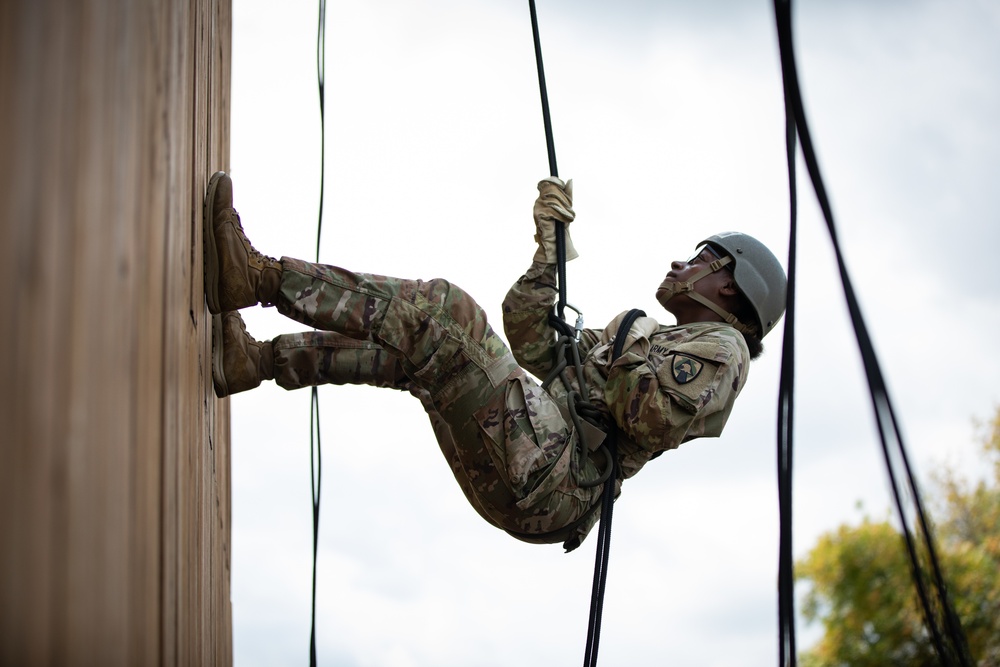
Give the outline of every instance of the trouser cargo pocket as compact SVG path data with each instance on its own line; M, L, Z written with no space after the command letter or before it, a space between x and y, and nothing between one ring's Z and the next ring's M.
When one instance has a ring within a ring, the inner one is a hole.
M497 467L505 477L519 509L526 510L537 504L561 484L569 473L571 462L573 433L554 401L539 387L530 382L523 374L518 373L508 379L502 404L495 403L477 411L473 417L485 434Z

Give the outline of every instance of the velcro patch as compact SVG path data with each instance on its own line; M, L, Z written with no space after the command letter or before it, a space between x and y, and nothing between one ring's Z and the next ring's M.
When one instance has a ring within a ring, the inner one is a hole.
M703 362L689 356L681 354L674 354L671 364L672 374L678 384L685 384L697 378L704 366Z

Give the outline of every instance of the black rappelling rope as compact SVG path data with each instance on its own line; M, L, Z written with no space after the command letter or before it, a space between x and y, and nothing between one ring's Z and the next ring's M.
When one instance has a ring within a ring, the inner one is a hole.
M792 118L786 122L789 134L794 133L801 141L803 157L832 241L849 311L863 361L892 493L898 514L914 581L929 633L941 664L970 667L973 663L958 617L951 604L939 565L930 526L927 520L885 382L846 267L836 234L831 207L821 175L806 120L795 64L792 33L791 0L774 0L775 14L783 77L786 111ZM779 483L783 513L781 519L782 548L779 603L782 633L782 660L795 666L792 584L790 495L791 471L791 440L787 440L787 451L781 452L783 431L791 427L791 403L779 405L779 410L788 409L787 421L779 424L779 457L782 466L788 467ZM917 543L911 531L902 498L903 494L893 460L893 453L902 464L905 488L913 505L931 572L931 582L937 595L936 608L931 601L923 568L917 553ZM790 173L794 168L794 137L789 144ZM786 336L791 333L786 322Z
M587 645L585 652L584 667L595 667L597 662L603 606L607 575L607 565L610 547L611 529L614 504L614 490L618 474L617 449L617 426L613 424L605 441L606 453L611 462L611 476L606 480L602 495L602 503L597 541L596 557ZM627 335L636 319L646 315L642 310L632 309L627 314L619 326L614 341L611 358L612 364L623 353Z
M317 666L316 639L316 592L321 480L322 468L318 389L314 386L311 391L310 414L310 442L311 488L313 530L311 600L310 666ZM319 12L317 34L317 76L320 112L320 142L321 148L319 212L317 224L316 247L316 261L319 261L323 214L325 170L325 16L326 4L325 0L319 0Z
M794 346L797 229L797 192L795 160L797 139L794 117L789 108L789 97L786 90L785 101L786 125L786 156L788 168L790 210L790 222L787 291L780 374L777 423L778 451L778 480L780 524L779 531L779 665L796 665L796 648L794 614L794 567L792 533L792 473L794 394Z
M608 564L617 462L616 433L613 427L604 444L610 463L609 476L605 481L602 493L600 526L598 532L593 585L584 662L585 667L596 667ZM529 0L529 5L549 165L551 176L558 177L554 144L536 12L534 0ZM549 318L550 323L570 339L570 344L576 346L576 332L564 320L565 307L567 306L565 224L556 224L556 233L558 284L558 302L556 310ZM632 321L640 315L640 311L631 311L619 332L627 333ZM624 343L625 336L619 334L616 346ZM577 330L582 326L582 315L577 322Z
M788 281L784 332L781 344L781 371L778 389L778 504L780 517L778 567L778 665L795 665L796 658L795 637L795 593L794 560L792 549L792 448L793 418L795 411L795 287L798 216L798 196L795 175L795 153L796 139L794 118L788 109L789 99L786 90L785 99L785 149L788 166L789 214L788 254Z
M777 437L779 512L779 566L778 597L779 619L779 665L795 667L797 658L794 611L794 565L792 531L792 499L794 388L794 364L795 360L794 335L796 315L795 304L797 229L797 187L795 161L797 138L794 116L790 106L789 80L784 79L784 87L786 156L789 186L790 221L787 293L779 387Z
M558 173L550 113L547 94L537 18L534 0L529 0L529 5L541 101L550 175L558 178ZM567 304L566 273L565 224L556 224L556 231L558 283L559 298L557 312L560 321L564 321L564 311Z

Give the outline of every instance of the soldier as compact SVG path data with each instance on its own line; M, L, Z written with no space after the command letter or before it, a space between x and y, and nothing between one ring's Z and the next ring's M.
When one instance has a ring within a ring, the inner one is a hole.
M553 177L541 181L533 210L538 248L528 271L512 286L503 303L504 328L513 353L491 328L482 309L463 290L444 280L403 280L283 257L279 261L261 254L249 243L233 205L232 181L221 171L210 180L205 205L205 295L214 319L213 380L219 397L248 390L268 379L287 389L326 384L364 384L408 391L423 402L442 450L469 502L487 521L519 539L536 543L563 542L568 551L578 546L598 519L602 483L595 483L605 465L588 437L594 426L573 416L573 395L594 407L605 430L616 424L619 433L615 490L653 457L696 437L719 436L747 376L749 360L761 354L761 340L784 314L785 276L778 260L764 245L746 234L726 233L707 238L687 262L674 261L655 295L677 321L675 326L660 325L650 317L639 317L627 331L623 353L612 361L611 349L625 312L602 330L583 329L578 342L583 368L562 383L539 385L528 373L544 378L558 366L557 335L548 320L557 299L555 225L573 222L572 185ZM237 310L258 304L273 305L283 314L320 331L277 336L271 341L257 342L247 332ZM566 259L578 256L566 229Z

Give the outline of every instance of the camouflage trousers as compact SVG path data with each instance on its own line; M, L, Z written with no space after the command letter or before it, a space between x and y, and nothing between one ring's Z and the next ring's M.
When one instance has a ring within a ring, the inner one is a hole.
M324 384L362 384L408 391L422 401L441 449L469 502L487 521L524 541L541 543L566 542L567 549L577 546L596 521L601 488L582 488L578 481L598 476L593 462L580 452L576 434L553 399L517 365L506 345L488 324L484 311L466 292L445 280L407 280L361 273L284 257L280 289L275 305L282 314L322 331L277 336L273 341L275 382L288 389Z

